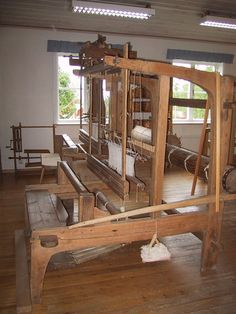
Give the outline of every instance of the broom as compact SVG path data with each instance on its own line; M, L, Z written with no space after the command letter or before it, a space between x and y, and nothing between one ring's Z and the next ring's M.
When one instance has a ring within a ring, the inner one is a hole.
M171 255L167 248L163 243L159 242L157 238L157 234L155 233L152 238L151 242L147 245L143 245L141 248L141 256L143 263L148 262L153 262L157 261L170 260L171 256ZM155 242L155 246L154 244Z

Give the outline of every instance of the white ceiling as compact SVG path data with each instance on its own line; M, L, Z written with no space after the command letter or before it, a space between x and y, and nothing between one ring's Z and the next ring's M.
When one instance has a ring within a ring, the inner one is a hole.
M236 0L153 0L147 1L123 0L123 3L134 5L146 4L150 4L152 8L156 9L156 15L149 20L145 21L138 21L112 17L80 15L71 12L71 0L0 0L0 26L22 26L27 27L81 31L90 31L98 33L128 34L146 36L174 38L212 41L223 43L231 43L236 44L236 30L226 30L200 26L199 21L202 15L207 11L213 14L236 17ZM109 3L122 3L122 1L110 0Z

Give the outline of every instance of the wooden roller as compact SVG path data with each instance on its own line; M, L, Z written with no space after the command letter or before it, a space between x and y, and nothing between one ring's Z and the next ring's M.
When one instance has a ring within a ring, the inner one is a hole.
M131 138L135 139L148 144L151 144L152 140L152 138L151 133L152 133L151 129L138 125L137 124L133 130L132 128L131 134Z
M96 205L99 209L107 211L112 215L120 213L120 211L100 190L96 189L94 189L93 192L95 195Z
M167 143L166 146L166 158L169 163L184 169L189 172L193 174L194 174L197 160L198 154L189 150L172 145ZM208 178L208 170L209 166L208 166L210 161L208 157L204 156L201 156L201 160L200 167L198 175L201 178L207 180Z
M190 173L194 174L198 154L189 150L172 145L166 143L166 158L169 163L184 169ZM236 167L228 165L225 169L225 171L222 177L222 186L225 191L229 193L236 193ZM209 157L203 156L202 154L199 172L198 176L203 179L208 180Z
M69 180L72 185L75 189L78 194L80 194L82 192L88 192L88 190L87 189L79 179L72 169L70 167L66 161L61 161L60 164L61 170L62 168L66 176Z
M222 185L224 190L230 193L236 193L236 167L234 166L227 166L224 173L222 177Z

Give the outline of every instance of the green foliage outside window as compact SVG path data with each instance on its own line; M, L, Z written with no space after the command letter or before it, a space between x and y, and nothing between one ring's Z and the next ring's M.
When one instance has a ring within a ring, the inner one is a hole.
M173 81L173 97L176 98L189 98L190 83L184 80L174 78Z
M196 85L194 85L193 92L193 98L195 99L199 99L206 100L207 98L207 94L203 89ZM195 121L196 118L196 120L200 119L204 119L205 111L205 109L195 108L193 108L192 111L192 116Z
M192 111L193 118L194 120L197 119L204 119L205 111L205 109L195 108L193 108Z
M187 109L186 107L174 106L173 109L173 115L175 119L187 119Z
M59 69L59 115L60 119L69 119L75 114L76 110L76 106L74 101L75 97L75 95L74 91L70 89L70 79L68 73L64 72Z

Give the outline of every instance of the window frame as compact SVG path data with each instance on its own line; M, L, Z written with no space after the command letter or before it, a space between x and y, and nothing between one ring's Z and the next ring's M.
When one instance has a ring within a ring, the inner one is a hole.
M59 114L60 110L59 105L60 107L59 94L60 87L59 84L59 57L64 57L69 59L70 56L74 57L78 57L78 54L70 53L57 53L56 56L56 102L55 119L57 124L62 124L60 125L67 124L80 124L80 117L79 117L76 119L64 119L60 118ZM85 98L85 83L83 83L83 87L82 91L83 95L83 101ZM75 88L79 91L80 94L80 79L78 76L78 88ZM72 67L76 67L76 70L79 70L79 66L70 66ZM86 123L84 117L82 121L83 124ZM70 88L72 89L70 90L76 89L74 88ZM82 79L84 80L83 76Z
M56 102L55 119L57 124L80 124L80 116L76 119L63 119L59 117L60 110L59 105L60 107L59 94L60 87L59 84L59 57L63 57L68 58L71 56L76 57L78 58L78 54L64 53L57 53L56 60L56 64L55 69L56 67ZM80 79L82 79L82 101L83 113L87 113L89 110L90 100L89 102L90 93L89 89L88 78L86 77L80 76L82 77L77 76L78 80L78 84L79 96L80 98ZM102 87L103 85L103 95L107 97L109 93L109 104L110 102L110 91L106 91L106 82L103 82ZM88 124L88 119L86 116L82 117L82 124L84 125ZM81 68L78 66L70 66L75 68L74 69L78 70ZM106 121L110 120L109 119L106 115ZM104 97L104 102L106 101ZM109 112L111 110L109 109L108 109ZM110 103L108 106L110 107ZM107 80L102 80L105 81ZM107 107L106 110L107 111Z
M214 72L219 72L221 75L223 72L223 63L208 62L200 61L195 61L183 60L175 59L177 60L172 60L172 65L179 66L181 66L181 64L187 64L191 66L188 68L193 68L193 69L198 65L212 66L216 67ZM196 108L188 107L181 107L187 109L187 118L185 119L172 118L173 123L176 124L201 124L203 123L203 119L194 119L193 116L193 110ZM199 86L190 82L189 81L190 87L189 96L191 97L188 99L194 99L193 96L194 89L194 85ZM172 90L172 94L174 89L174 85L173 83ZM174 105L172 110L174 110L174 107L179 107ZM209 116L208 121L210 124L210 118ZM177 79L178 81L178 78L174 78Z

